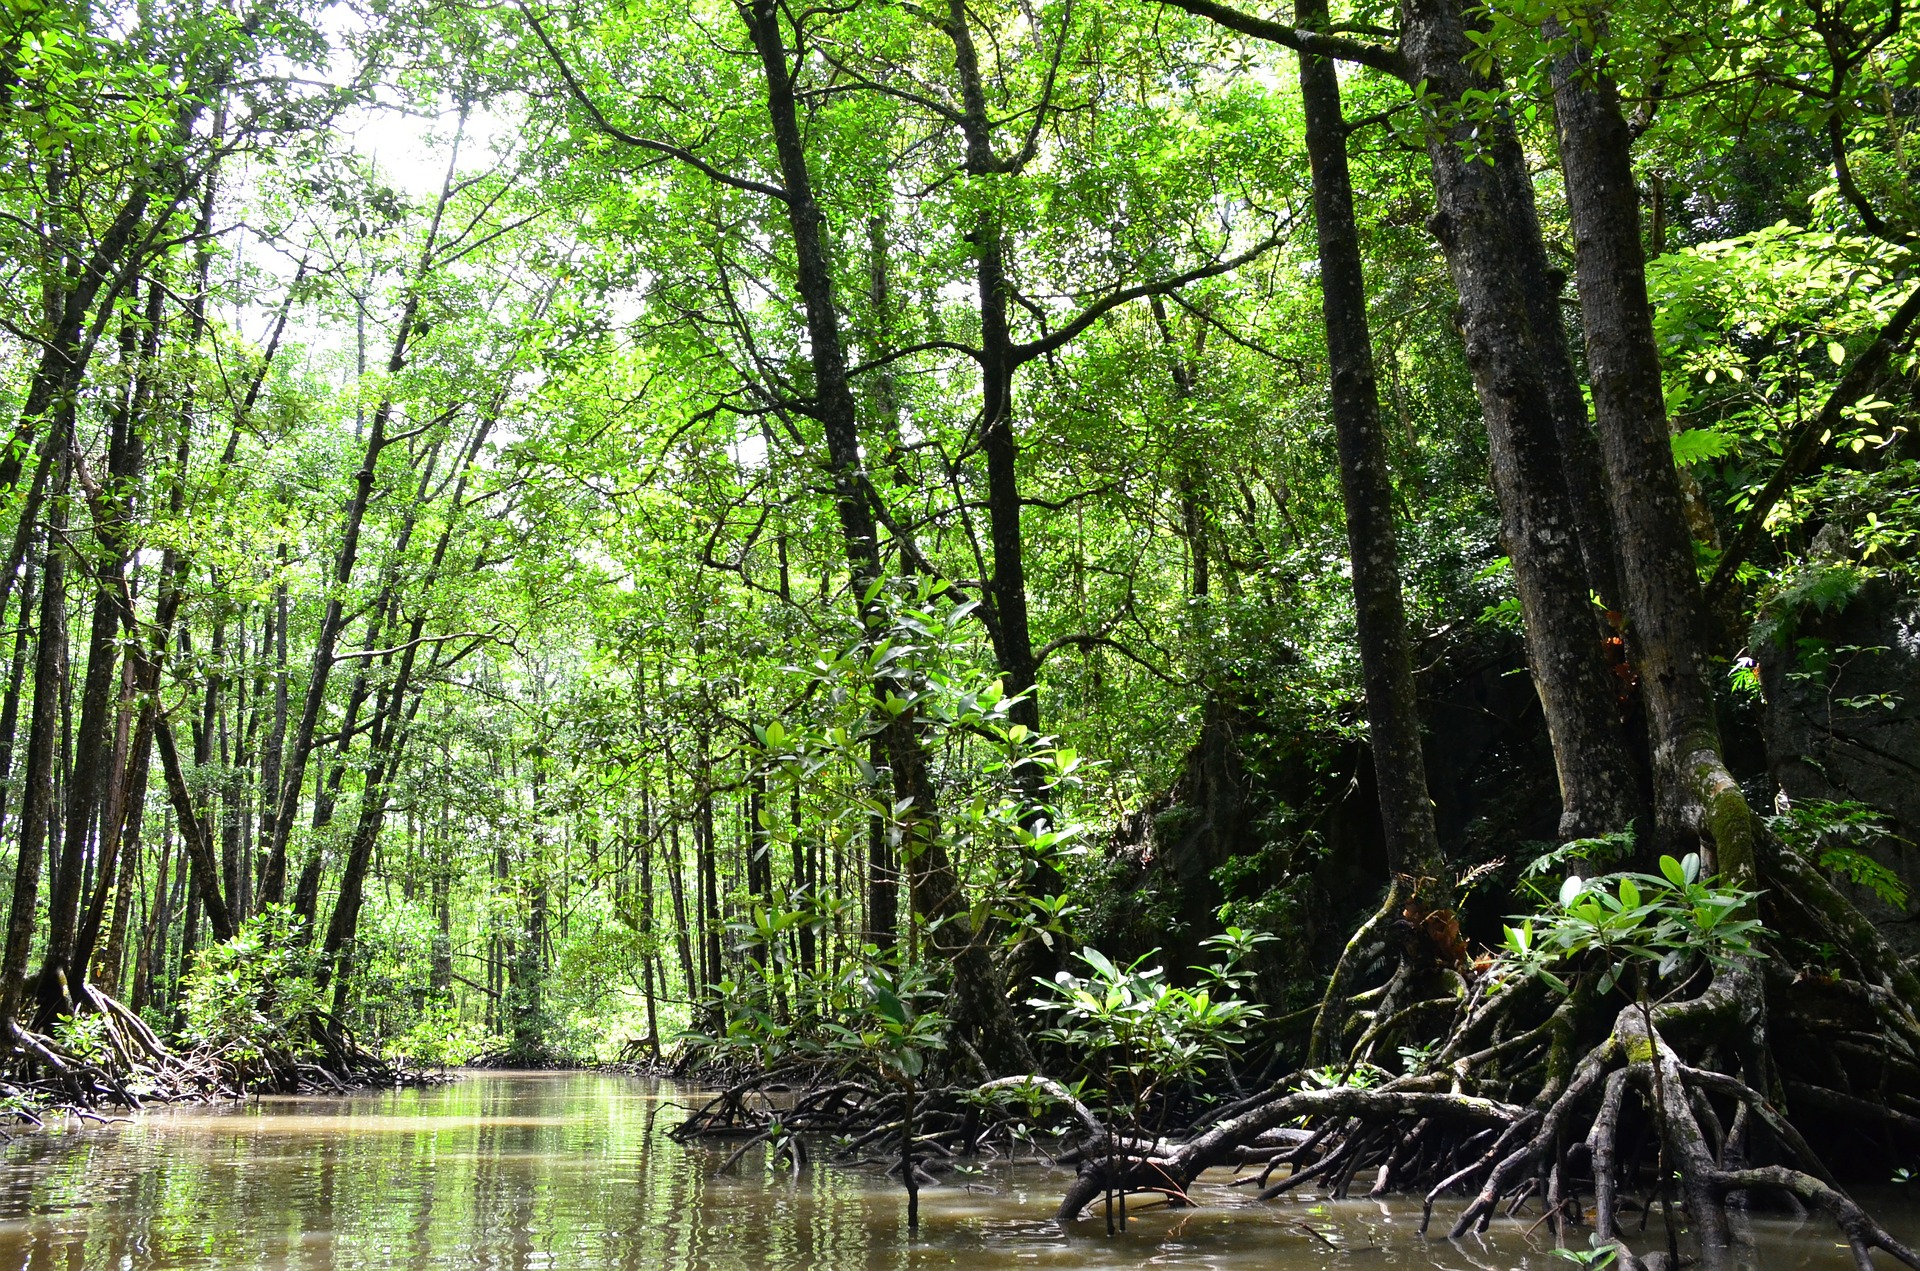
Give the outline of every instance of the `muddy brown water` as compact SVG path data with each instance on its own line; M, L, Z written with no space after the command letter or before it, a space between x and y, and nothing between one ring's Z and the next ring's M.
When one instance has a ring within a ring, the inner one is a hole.
M1136 1208L1126 1233L1109 1238L1100 1222L1064 1233L1049 1220L1066 1175L1033 1167L992 1167L923 1192L921 1234L907 1238L903 1193L879 1172L816 1167L796 1179L751 1157L730 1177L713 1176L722 1155L676 1144L664 1136L694 1092L608 1074L486 1074L439 1087L338 1098L261 1099L244 1105L149 1112L124 1123L21 1134L0 1152L0 1271L85 1271L145 1268L297 1268L333 1271L460 1269L626 1271L933 1269L1169 1267L1306 1271L1310 1268L1434 1267L1457 1271L1573 1271L1529 1217L1496 1224L1488 1236L1456 1242L1418 1237L1418 1205L1352 1200L1332 1205L1306 1195L1263 1204L1211 1177L1195 1188L1196 1209ZM1850 1267L1827 1226L1760 1219L1749 1224L1746 1262L1767 1269ZM1895 1192L1868 1197L1902 1239L1920 1239L1920 1207Z

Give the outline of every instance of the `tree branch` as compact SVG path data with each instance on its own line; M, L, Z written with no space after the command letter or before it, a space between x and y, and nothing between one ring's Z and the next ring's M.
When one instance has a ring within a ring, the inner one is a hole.
M1410 72L1401 54L1396 50L1326 34L1249 14L1214 0L1161 0L1193 15L1203 17L1229 29L1275 43L1302 53L1352 62L1374 68L1403 79L1409 79Z
M1055 351L1074 339L1105 314L1133 300L1174 291L1190 283L1229 272L1259 257L1280 242L1280 235L1276 232L1241 254L1164 279L1120 289L1095 302L1060 329L1039 339L1014 345L1012 351L1012 365L1016 367Z
M732 175L716 168L685 148L631 133L612 123L591 99L531 8L522 0L519 6L542 45L554 61L571 96L584 109L598 130L615 140L671 158L689 166L721 184L788 202L790 198L784 189L764 182Z
M1776 471L1753 501L1743 524L1722 555L1705 589L1709 605L1725 590L1739 566L1744 563L1764 532L1766 518L1794 480L1819 454L1841 421L1843 411L1865 395L1920 313L1920 284L1913 292L1888 321L1870 347L1857 358L1828 397L1818 415L1802 423L1790 437Z

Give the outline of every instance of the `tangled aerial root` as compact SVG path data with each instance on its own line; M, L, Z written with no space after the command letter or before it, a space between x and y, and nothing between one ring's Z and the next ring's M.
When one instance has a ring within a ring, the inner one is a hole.
M1021 1150L1078 1169L1055 1214L1071 1225L1096 1201L1149 1193L1183 1205L1203 1171L1229 1165L1252 1170L1233 1181L1268 1199L1308 1184L1338 1199L1364 1178L1370 1195L1422 1194L1424 1232L1443 1197L1464 1198L1448 1232L1456 1238L1531 1206L1558 1237L1582 1227L1628 1271L1672 1266L1681 1254L1673 1212L1684 1211L1688 1243L1708 1271L1733 1264L1730 1207L1765 1202L1821 1214L1842 1233L1863 1271L1876 1250L1920 1271L1920 1260L1849 1196L1798 1126L1849 1134L1904 1162L1920 1159L1920 980L1814 867L1770 840L1762 845L1769 956L1700 972L1668 1001L1610 1006L1584 987L1563 998L1536 982L1501 982L1403 958L1389 983L1363 992L1336 976L1344 1002L1319 1012L1317 1054L1345 1054L1345 1067L1304 1070L1158 1134L1104 1120L1056 1081L1032 1075L907 1093L871 1072L804 1064L742 1077L711 1097L672 1132L678 1140L740 1139L726 1167L763 1142L799 1169L796 1135L835 1136L834 1159L900 1163ZM1664 1213L1665 1250L1638 1255L1627 1245L1621 1215ZM1421 1058L1411 1073L1387 1077L1374 1059L1402 1047ZM1361 965L1372 957L1350 945L1344 964Z
M1683 1064L1659 1031L1659 1014L1628 1006L1607 1038L1584 1054L1567 1075L1525 1106L1465 1093L1451 1075L1436 1074L1396 1079L1374 1087L1302 1088L1300 1076L1278 1084L1261 1104L1180 1141L1160 1141L1115 1154L1084 1153L1079 1174L1058 1208L1057 1219L1067 1224L1108 1191L1184 1193L1202 1172L1217 1165L1245 1163L1272 1145L1260 1174L1249 1177L1268 1198L1315 1179L1327 1194L1344 1197L1362 1171L1373 1171L1372 1195L1423 1186L1426 1228L1438 1198L1466 1187L1476 1187L1447 1234L1458 1238L1535 1199L1556 1231L1590 1223L1596 1241L1615 1246L1626 1266L1637 1265L1619 1230L1622 1176L1621 1130L1631 1094L1674 1155L1691 1229L1707 1264L1722 1264L1733 1246L1726 1202L1742 1193L1787 1196L1833 1220L1865 1269L1875 1248L1916 1269L1920 1260L1849 1197L1787 1119L1763 1095L1735 1075ZM1757 1130L1792 1164L1745 1165L1740 1158L1756 1147ZM1732 1129L1723 1129L1715 1104L1732 1111ZM1660 1192L1657 1185L1640 1207L1645 1213ZM1276 1184L1267 1181L1282 1166L1291 1172ZM1594 1198L1590 1217L1582 1201L1583 1190ZM1279 1140L1276 1130L1309 1126Z
M96 1021L98 1042L82 1054L63 1042L16 1023L8 1031L0 1064L0 1088L17 1120L38 1125L41 1119L28 1110L32 1106L62 1110L88 1120L101 1120L95 1109L117 1106L136 1110L149 1105L235 1097L239 1094L234 1067L214 1055L183 1055L169 1050L138 1015L94 985L81 986L77 1005Z
M824 1064L795 1064L748 1076L713 1094L668 1133L677 1141L741 1140L719 1169L731 1169L754 1145L798 1143L802 1134L833 1139L829 1159L839 1163L884 1164L897 1169L909 1130L917 1167L938 1169L946 1162L969 1157L1052 1159L1038 1146L1039 1128L1049 1116L1061 1117L1068 1138L1089 1138L1107 1134L1107 1126L1061 1084L1043 1076L1006 1077L971 1086L943 1086L910 1094L871 1072Z
M0 1042L0 1096L18 1122L40 1125L41 1119L31 1108L52 1109L99 1122L99 1108L118 1107L137 1110L150 1105L236 1099L255 1091L344 1093L351 1089L423 1080L425 1075L396 1068L360 1047L348 1033L321 1019L312 1051L251 1051L244 1062L236 1062L215 1048L180 1051L169 1048L138 1014L90 983L79 988L74 1005L93 1039L83 1053L72 1044L15 1023Z
M1456 1238L1533 1203L1557 1234L1583 1225L1629 1269L1669 1261L1680 1254L1670 1212L1677 1199L1700 1259L1709 1268L1731 1265L1730 1204L1762 1199L1820 1213L1840 1230L1863 1271L1876 1250L1917 1269L1920 1259L1853 1201L1787 1113L1788 1106L1870 1134L1899 1153L1920 1153L1920 982L1819 872L1774 843L1770 928L1824 955L1819 963L1792 968L1784 956L1723 966L1689 998L1621 1008L1597 1040L1598 1005L1582 990L1547 1012L1537 991L1466 984L1449 1005L1452 1019L1427 1070L1364 1088L1326 1085L1326 1070L1295 1074L1232 1112L1136 1151L1085 1154L1056 1217L1071 1223L1101 1194L1187 1189L1206 1168L1261 1162L1259 1173L1240 1178L1268 1198L1309 1182L1340 1198L1364 1171L1373 1171L1372 1195L1416 1189L1424 1194L1423 1232L1442 1196L1467 1196L1447 1234ZM1408 980L1405 962L1372 1016L1355 1011L1346 1076L1394 1040L1420 1041L1407 1024L1436 1000L1394 1008ZM1669 1212L1667 1251L1639 1259L1625 1243L1619 1215L1636 1188L1642 1221L1657 1207Z

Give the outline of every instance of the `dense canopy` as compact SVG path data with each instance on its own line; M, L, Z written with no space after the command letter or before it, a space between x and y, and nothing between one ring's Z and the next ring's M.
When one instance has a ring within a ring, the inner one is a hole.
M1490 1205L1612 1115L1630 1073L1708 1252L1727 1193L1773 1187L1836 1215L1859 1249L1891 1240L1788 1168L1813 1112L1874 1125L1880 1164L1915 1161L1920 1065L1907 837L1919 832L1914 575L1920 463L1913 435L1918 45L1897 0L1334 3L1281 12L1208 0L357 2L350 0L10 0L0 16L0 548L0 889L10 896L0 1006L19 1089L298 1085L444 1062L664 1061L873 1073L913 1136L916 1096L1034 1076L1109 1136L1062 1215L1106 1191L1178 1185L1294 1117L1336 1115L1318 1170L1345 1186L1363 1162L1400 1186L1468 1185ZM1429 1126L1490 1116L1508 1127L1478 1173ZM1803 1127L1742 1157L1758 1090ZM1787 1046L1837 1015L1863 1040L1828 1063ZM1265 1084L1277 1100L1208 1129L1207 1101ZM1116 1118L1167 1137L1114 1156Z

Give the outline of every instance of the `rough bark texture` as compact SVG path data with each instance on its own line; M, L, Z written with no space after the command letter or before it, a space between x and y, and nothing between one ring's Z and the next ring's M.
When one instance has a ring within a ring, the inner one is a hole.
M1577 265L1592 391L1612 512L1620 543L1631 650L1648 709L1658 787L1711 842L1720 870L1744 882L1752 881L1754 819L1723 760L1706 673L1706 625L1681 488L1673 460L1641 246L1638 191L1631 168L1630 135L1612 85L1576 46L1555 67L1555 87L1559 134L1569 205L1577 242Z
M1560 304L1565 274L1550 263L1538 219L1534 190L1524 153L1509 135L1496 139L1496 167L1503 180L1515 219L1514 251L1518 265L1516 272L1525 289L1529 317L1553 415L1554 429L1574 520L1574 531L1589 589L1609 607L1618 608L1622 604L1621 556L1608 506L1601 455L1572 358Z
M1473 50L1453 0L1409 0L1403 7L1403 49L1412 75L1426 82L1452 116L1435 122L1428 145L1438 206L1431 226L1444 248L1462 305L1467 355L1488 431L1492 475L1526 625L1530 661L1548 721L1563 797L1562 836L1571 837L1618 829L1631 820L1635 803L1631 770L1619 735L1612 690L1602 659L1546 379L1515 244L1525 234L1525 218L1513 207L1508 179L1476 152L1485 144L1494 146L1493 160L1514 145L1508 123L1462 118L1469 93L1490 88L1463 60Z

